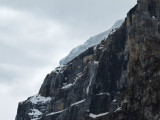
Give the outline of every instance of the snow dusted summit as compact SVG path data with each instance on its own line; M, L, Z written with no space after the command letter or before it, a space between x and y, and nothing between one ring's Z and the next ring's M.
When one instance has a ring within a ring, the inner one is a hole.
M60 65L64 65L66 64L82 53L87 50L87 49L96 45L100 44L101 41L108 37L108 35L109 35L116 31L116 29L117 29L121 26L124 21L125 20L118 20L110 29L97 35L92 37L86 41L83 45L80 45L71 50L71 51L67 56L60 60Z

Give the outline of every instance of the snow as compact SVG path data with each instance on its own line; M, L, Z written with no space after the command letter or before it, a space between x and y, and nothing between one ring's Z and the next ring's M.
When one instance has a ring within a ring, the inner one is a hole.
M91 86L92 81L94 77L95 69L95 68L98 64L98 62L93 61L93 64L90 60L91 67L89 72L90 74L90 76L89 83L86 89L86 93L88 96L90 86Z
M107 93L100 93L95 95L100 95L98 96L103 95L108 95L109 96L111 94Z
M122 102L122 104L127 103L129 101L126 99L125 98Z
M65 65L61 65L54 70L52 71L55 72L56 74L63 73L65 69L67 66Z
M93 50L95 51L97 48L97 46L94 46Z
M92 76L90 78L89 85L87 87L86 92L87 96L89 92L89 89L91 85L94 75L94 73L92 73Z
M118 107L114 112L120 111L121 109L121 107Z
M76 84L77 80L83 76L84 75L83 72L81 72L77 74L77 77L75 77L75 80L74 84ZM85 66L85 68L86 68L86 67Z
M51 97L44 97L39 94L34 96L30 98L29 97L29 101L33 103L34 104L41 103L45 103L50 101L51 99Z
M48 116L58 114L63 112L67 110L66 109L64 110L63 110L55 112L50 113L45 116Z
M160 71L157 72L152 76L155 77L157 76L160 75Z
M45 116L48 116L58 114L63 112L67 110L68 109L66 109L59 111L50 113ZM86 99L79 101L70 105L71 106L77 105L84 102L85 100Z
M28 115L32 116L36 119L38 119L36 118L44 113L41 112L37 109L31 109L31 113L28 113ZM33 118L32 120L34 120Z
M103 47L102 46L97 49L102 49Z
M67 56L64 58L60 60L60 65L64 65L71 61L72 60L83 52L87 50L87 49L96 45L100 44L101 41L107 38L108 38L109 35L114 33L116 30L117 29L121 26L124 21L125 20L120 20L116 22L112 27L112 28L108 30L97 35L92 37L86 41L83 45L80 45L73 49L71 51L68 56ZM96 49L95 47L94 50Z
M77 105L84 102L85 100L86 99L79 101L75 103L71 104L71 106Z
M67 89L71 87L72 85L73 87L73 84L70 84L63 86L62 89Z
M98 65L99 61L94 61L94 64Z
M107 115L109 113L107 112L105 113L103 113L96 115L92 113L91 113L88 115L92 118L96 118Z
M83 75L82 71L81 73L78 73L77 76L76 76L73 84L71 83L66 85L66 83L64 83L64 86L60 89L68 89L76 84L77 80L83 76Z
M33 118L35 119L30 119L33 120L38 120L42 118Z
M83 76L83 73L81 72L82 73L78 73L77 75L79 78Z
M156 17L154 16L152 16L152 19L156 19Z

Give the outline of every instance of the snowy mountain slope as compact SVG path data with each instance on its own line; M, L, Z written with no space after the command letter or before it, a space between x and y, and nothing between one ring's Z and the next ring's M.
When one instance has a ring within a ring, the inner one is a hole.
M97 35L92 37L86 41L83 45L80 45L71 50L71 51L68 56L64 57L66 58L61 59L59 63L60 65L64 65L66 64L76 57L89 48L93 46L97 45L104 39L108 37L108 35L114 33L112 32L116 32L114 31L121 26L124 21L125 20L118 20L110 29Z

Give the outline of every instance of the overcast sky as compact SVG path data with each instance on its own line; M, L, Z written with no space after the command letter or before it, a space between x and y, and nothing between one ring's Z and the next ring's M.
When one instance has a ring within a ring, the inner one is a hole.
M116 21L125 17L130 8L131 8L136 4L136 0L0 0L0 67L0 120L14 120L16 115L17 110L18 102L25 100L28 97L37 94L40 87L47 73L50 73L54 68L58 66L59 60L67 55L71 49L84 42L91 37L110 28L114 23Z

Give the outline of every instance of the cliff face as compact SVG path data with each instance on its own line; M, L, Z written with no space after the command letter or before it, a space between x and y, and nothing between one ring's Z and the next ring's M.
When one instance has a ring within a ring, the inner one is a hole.
M68 63L67 65L59 67L46 76L38 95L29 98L25 101L19 104L16 120L160 120L160 20L160 0L138 0L137 5L129 11L123 25L106 39L103 40L99 45L90 48Z

